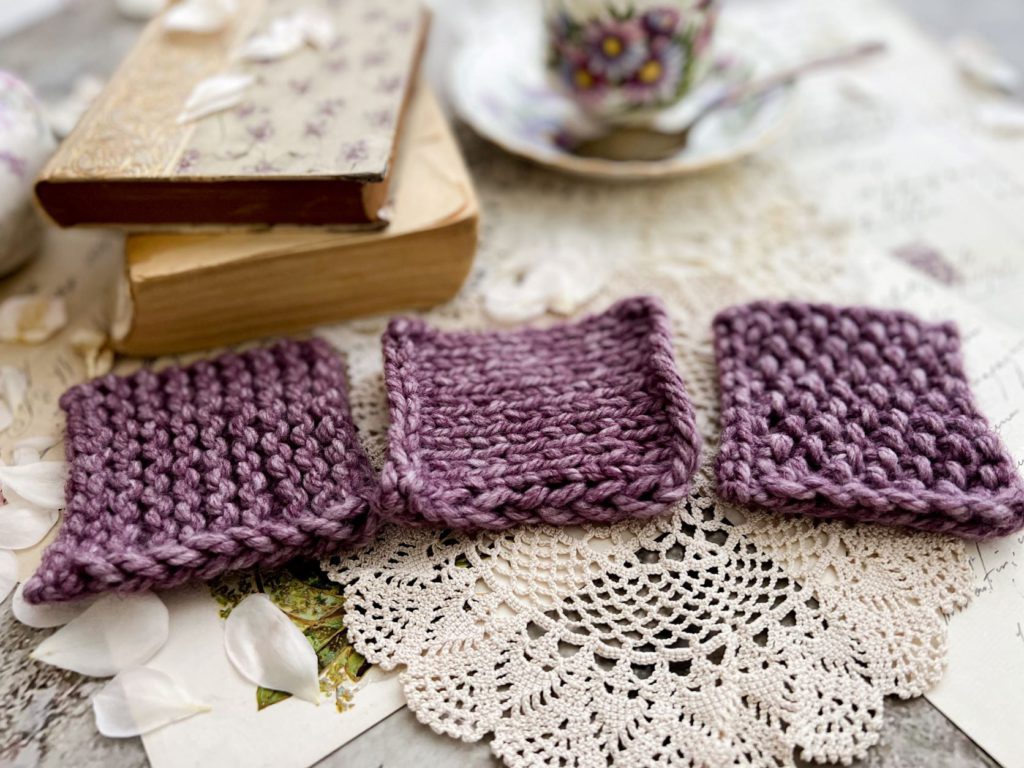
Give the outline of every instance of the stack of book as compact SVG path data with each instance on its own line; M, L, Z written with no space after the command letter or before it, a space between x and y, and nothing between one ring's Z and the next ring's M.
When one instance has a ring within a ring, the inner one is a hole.
M58 225L115 227L129 230L111 343L122 353L156 355L218 346L370 314L431 307L453 297L469 272L475 247L479 210L473 187L451 131L431 91L416 79L429 19L413 0L394 0L382 6L319 0L246 0L236 15L216 33L171 32L160 16L152 22L100 97L42 172L35 190L41 207ZM294 19L303 12L319 26L309 42L283 55L246 57L246 46ZM194 118L188 111L211 76L215 93L209 114Z

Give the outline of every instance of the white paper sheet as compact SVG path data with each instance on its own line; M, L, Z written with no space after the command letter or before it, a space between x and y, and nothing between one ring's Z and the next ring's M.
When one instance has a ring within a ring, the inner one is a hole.
M382 676L355 693L352 709L339 713L332 702L326 701L318 706L292 698L257 712L254 685L240 676L227 659L223 645L223 622L218 613L219 607L203 585L161 594L170 611L170 638L167 644L147 666L166 672L187 689L195 699L213 707L211 711L165 727L142 737L152 768L205 768L209 766L244 766L248 768L281 768L312 765L405 704L396 675Z

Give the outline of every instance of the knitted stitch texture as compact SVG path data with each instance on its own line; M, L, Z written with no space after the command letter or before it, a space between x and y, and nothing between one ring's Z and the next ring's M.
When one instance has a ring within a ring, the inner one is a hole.
M793 303L757 303L725 309L713 322L722 401L722 441L716 467L719 494L731 501L826 517L900 525L975 538L1003 536L1024 527L1024 485L1004 447L974 403L963 370L958 332L952 323L928 324L904 312Z
M642 297L622 301L603 314L553 328L483 333L435 331L415 319L393 319L383 339L390 416L389 453L381 478L384 514L400 522L457 528L498 530L525 523L568 524L651 517L683 498L698 462L700 442L692 406L674 362L669 319L658 300Z
M28 602L62 601L87 593L173 587L193 577L208 579L226 571L259 564L270 568L298 555L318 557L364 541L373 533L378 484L358 441L349 411L342 363L325 341L284 341L273 346L155 372L143 369L128 377L106 376L71 388L59 401L67 416L67 505L63 526L23 593Z

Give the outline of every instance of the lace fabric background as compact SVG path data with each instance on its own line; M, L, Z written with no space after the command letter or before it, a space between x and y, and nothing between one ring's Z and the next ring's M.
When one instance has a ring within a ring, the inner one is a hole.
M346 588L350 631L359 650L386 669L401 667L406 698L419 719L440 733L467 740L490 739L493 751L509 765L707 765L790 766L798 758L843 763L862 755L879 737L886 695L918 696L940 679L945 657L945 617L967 603L972 579L963 543L949 537L737 510L716 500L707 467L688 500L659 521L573 529L538 527L482 536L390 529L369 551L323 564ZM608 187L566 179L500 155L468 135L464 138L487 216L475 273L458 299L426 316L443 329L495 327L485 310L515 295L529 271L542 261L576 285L604 276L599 293L574 314L598 309L628 294L654 293L666 300L676 325L676 353L705 438L706 467L716 451L717 397L709 319L722 307L760 297L856 303L862 295L848 268L854 258L851 227L819 211L811 189L790 171L791 144L711 175L665 184ZM387 420L378 341L385 322L372 320L319 331L349 355L354 414L373 462L383 463ZM785 5L801 24L836 28L844 16L801 1Z

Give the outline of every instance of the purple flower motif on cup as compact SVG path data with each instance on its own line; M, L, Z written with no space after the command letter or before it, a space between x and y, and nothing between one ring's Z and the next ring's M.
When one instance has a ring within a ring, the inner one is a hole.
M645 56L644 31L635 20L619 21L591 21L584 33L584 38L588 69L593 73L603 75L610 80L616 80L631 75L643 61Z
M634 108L643 109L661 107L674 101L684 94L701 71L700 60L704 59L712 36L718 5L717 0L693 0L687 6L671 2L619 9L611 8L597 16L578 16L562 8L547 16L548 65L577 103L587 111L621 113Z
M312 85L312 78L298 79L293 78L288 81L289 88L297 95L305 95L310 89Z
M652 104L669 100L675 96L680 86L684 69L684 52L679 44L668 40L662 40L660 45L652 45L649 57L640 65L632 79L626 86L627 92L634 103L643 104Z
M677 9L669 7L658 7L646 11L641 17L641 24L649 35L657 37L671 37L677 33L680 23L680 14Z
M712 11L705 17L704 22L694 38L692 52L692 56L698 56L705 51L709 47L717 21L717 11Z
M561 73L562 79L578 98L585 100L599 100L604 91L607 81L604 75L593 71L588 65L588 60L582 52L574 55L565 55L562 60Z

